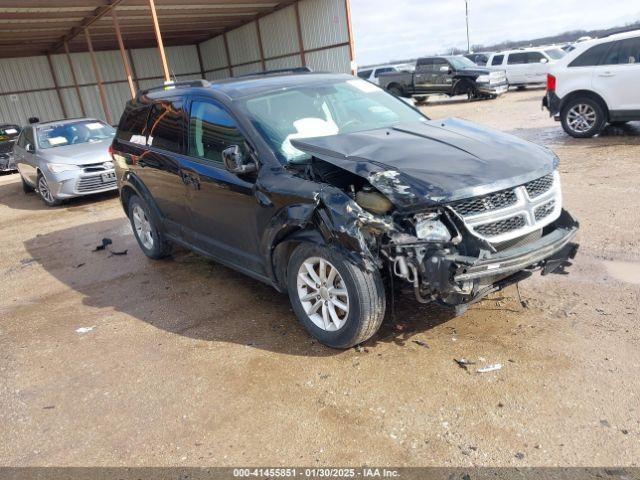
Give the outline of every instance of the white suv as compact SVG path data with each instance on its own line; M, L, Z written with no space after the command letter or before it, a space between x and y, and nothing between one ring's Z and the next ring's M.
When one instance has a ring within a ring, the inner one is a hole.
M385 66L372 67L358 71L357 75L361 78L377 85L379 85L379 75L386 73L396 72L399 70L394 66L385 65Z
M530 84L537 84L544 83L546 79L546 75L551 64L560 59L565 55L564 51L557 47L542 47L540 48L531 48L507 51L492 54L489 58L487 64L488 68L494 70L503 70L506 72L507 80L510 86L523 87Z
M599 133L607 123L623 123L633 120L640 120L640 29L577 44L576 48L559 61L550 69L547 80L547 92L542 103L556 120L560 120L565 131L571 136L581 138L590 137Z

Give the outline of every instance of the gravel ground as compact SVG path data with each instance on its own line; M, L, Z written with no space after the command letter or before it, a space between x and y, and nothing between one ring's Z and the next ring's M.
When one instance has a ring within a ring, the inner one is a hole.
M433 102L422 108L433 118L461 116L551 147L560 155L566 207L581 220L580 251L568 275L536 276L520 284L521 304L514 286L478 304L460 317L404 299L394 318L388 317L380 333L359 350L335 351L313 342L296 322L286 297L247 277L182 250L167 261L149 261L137 247L116 196L106 195L74 201L50 210L34 195L23 195L18 175L0 176L0 273L0 466L196 466L278 465L501 466L638 466L640 457L640 337L638 328L640 287L640 197L637 193L640 170L640 123L606 131L599 139L572 140L540 108L541 90L528 90L481 102ZM113 238L113 250L129 250L125 257L91 250L105 237ZM476 368L501 362L502 370L477 374ZM475 361L466 371L453 362L454 357Z

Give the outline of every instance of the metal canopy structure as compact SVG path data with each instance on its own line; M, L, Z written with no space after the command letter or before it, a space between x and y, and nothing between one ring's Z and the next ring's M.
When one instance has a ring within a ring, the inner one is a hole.
M116 10L122 37L128 48L142 48L156 46L156 36L151 18L150 0L0 0L0 58L19 57L61 53L66 42L70 52L88 51L83 31L89 26L94 51L117 50L119 46L111 16L111 11ZM190 45L199 43L292 4L296 0L155 0L155 7L159 21L165 46Z

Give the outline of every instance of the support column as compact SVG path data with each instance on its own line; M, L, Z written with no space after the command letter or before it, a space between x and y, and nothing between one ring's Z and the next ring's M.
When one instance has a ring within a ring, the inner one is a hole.
M350 7L350 0L345 0L345 6L347 26L348 31L349 53L351 62L350 67L352 75L356 75L356 70L354 67L355 56L354 51L354 46L352 29L352 25Z
M263 44L261 36L261 32L259 23L259 19L256 19L255 22L256 27L256 31L258 42L259 50L261 65L263 71L266 71L266 65L264 51Z
M297 32L300 52L302 67L306 66L306 61L305 52L302 33L300 16L299 11L299 1L294 4Z
M68 43L64 41L64 47L66 56L69 66L72 78L78 99L80 105L82 116L85 117L86 115L86 110L83 102L74 67L71 58Z
M205 79L205 72L200 45L198 42L196 45L197 54L199 65L201 75L202 79Z
M106 94L101 76L93 48L90 35L88 27L84 31L87 45L90 55L94 72L99 91L101 102L107 123L111 125L113 124L109 108L107 102Z
M172 80L171 79L166 57L165 51L156 11L155 4L154 0L149 0L150 7L159 51L161 62L166 83Z
M231 65L231 61L229 47L226 32L224 32L223 35L223 41L226 55L227 59L227 63L230 77L233 77L233 70Z
M63 100L57 79L55 71L53 65L50 54L46 54L47 58L54 85L61 107L64 117L68 119L68 113Z
M125 74L127 78L128 83L132 99L134 99L136 95L136 89L133 82L132 74L129 62L128 55L125 49L117 16L115 8L111 9L111 14L118 43L123 63Z

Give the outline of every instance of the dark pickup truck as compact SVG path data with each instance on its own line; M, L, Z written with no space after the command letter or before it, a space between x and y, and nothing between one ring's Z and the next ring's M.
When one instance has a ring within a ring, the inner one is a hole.
M507 91L508 85L505 73L501 71L492 71L488 69L479 67L467 58L460 56L437 56L417 59L415 72L401 72L382 74L379 78L380 86L396 96L406 97L419 96L427 96L431 94L444 94L449 96L466 95L470 98L494 98Z

